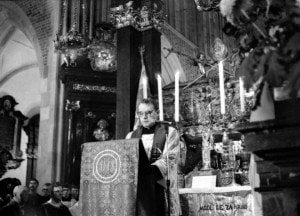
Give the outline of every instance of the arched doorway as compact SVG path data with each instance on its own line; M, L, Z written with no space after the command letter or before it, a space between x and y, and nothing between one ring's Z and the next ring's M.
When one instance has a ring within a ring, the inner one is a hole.
M33 108L38 107L38 111L34 113L39 113L39 109L41 102L41 89L42 75L41 70L42 68L40 50L35 32L33 27L25 13L13 2L8 1L6 2L0 2L0 85L0 97L4 95L12 95L18 103L15 109L20 111L27 116ZM26 156L27 143L30 138L22 129L20 140L21 144L20 148L23 154L22 157L24 160L19 168L8 171L2 178L11 177L20 179L23 185L26 183L27 167L28 158Z

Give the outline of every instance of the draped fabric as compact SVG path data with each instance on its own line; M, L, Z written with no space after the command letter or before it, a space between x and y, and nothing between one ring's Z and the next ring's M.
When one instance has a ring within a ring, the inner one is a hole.
M243 191L226 192L214 193L185 193L180 195L183 212L182 216L183 215L196 216L251 216L256 216L253 211L253 197L250 190L245 190Z
M145 66L143 56L144 49L140 50L141 60L141 66L142 64L141 70L139 82L137 93L136 102L136 111L138 110L138 106L144 97L143 93L144 89L144 81L146 85L147 98L151 98L151 93L148 76L147 75ZM135 121L134 125L133 130L137 129L138 126L140 126L140 122L137 115L135 117Z
M138 167L138 161L139 157L138 148L139 139L132 139L128 140L115 140L111 141L87 143L83 145L80 188L79 208L82 216L93 216L97 215L106 216L134 216L136 208L137 181Z

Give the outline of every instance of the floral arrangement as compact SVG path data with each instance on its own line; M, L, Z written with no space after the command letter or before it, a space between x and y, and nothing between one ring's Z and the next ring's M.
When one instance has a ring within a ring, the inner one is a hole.
M281 87L289 91L289 96L295 97L299 94L300 84L300 0L267 0L263 1L255 0L222 0L219 5L222 15L226 17L227 21L223 29L226 34L236 38L239 44L239 53L235 56L235 60L240 66L238 70L240 76L243 76L246 89L253 88L256 90L258 98L265 82L274 87Z

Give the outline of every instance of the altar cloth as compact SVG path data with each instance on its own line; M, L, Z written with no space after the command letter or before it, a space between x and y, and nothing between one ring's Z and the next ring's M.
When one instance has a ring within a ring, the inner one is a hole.
M182 216L254 216L253 207L253 197L251 193L251 188L248 186L241 187L234 187L209 189L198 188L196 189L188 188L184 189L180 189L180 199L182 207L183 212Z

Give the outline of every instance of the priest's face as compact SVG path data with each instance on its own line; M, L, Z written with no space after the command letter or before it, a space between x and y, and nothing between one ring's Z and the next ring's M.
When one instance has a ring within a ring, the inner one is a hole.
M137 114L139 118L141 125L146 128L149 128L154 125L157 118L157 113L155 109L154 108L153 104L149 103L150 104L142 103L141 103L138 108L138 110Z

